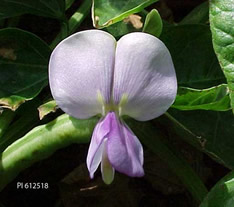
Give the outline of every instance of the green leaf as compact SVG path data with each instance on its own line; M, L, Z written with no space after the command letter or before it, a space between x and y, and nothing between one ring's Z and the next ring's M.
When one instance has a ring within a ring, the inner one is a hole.
M227 80L228 85L230 92L231 105L234 112L234 45L234 31L233 27L234 5L234 0L211 0L210 3L210 19L213 42L214 48L220 63L222 69L224 73Z
M65 147L73 143L87 143L90 139L93 129L99 118L94 117L90 119L86 120L77 120L65 114L59 117L53 121L45 125L39 126L35 128L28 133L23 137L12 144L0 155L1 158L0 163L0 191L11 181L23 170L31 165L36 162L47 158L57 150Z
M170 143L165 141L166 137L159 128L154 127L150 122L139 122L132 119L126 119L127 123L144 145L145 145L155 153L160 159L164 161L167 166L172 170L192 195L196 201L201 202L207 194L207 190L205 186L199 177L193 170L178 151L171 150L174 146L170 145Z
M212 46L211 33L208 26L204 25L194 24L190 24L186 25L182 25L176 26L164 27L163 32L160 37L160 38L165 44L168 48L172 56L176 71L178 83L181 86L200 89L207 88L221 84L225 82L225 78L221 70Z
M181 24L193 24L200 23L207 24L209 21L209 2L207 1L205 1L190 12L180 23Z
M224 177L213 187L204 200L201 204L200 207L233 207L234 201L234 170Z
M108 26L115 23L120 21L127 17L131 14L140 12L141 11L146 7L158 1L159 0L117 0L119 1L113 0L93 0L93 6L92 13L93 25L97 28L107 27Z
M230 100L228 94L228 89L226 83L221 85L210 88L201 90L188 88L184 87L179 87L177 93L176 99L172 107L181 110L199 110L197 109L206 110L223 111L231 109L230 104Z
M234 119L231 111L222 112L208 111L197 110L195 111L181 111L173 109L170 109L167 115L169 119L164 121L164 125L168 127L178 135L185 140L199 149L207 153L213 159L229 168L234 169L234 144L233 140L234 128Z
M51 52L47 44L40 39L36 36L28 32L23 31L18 29L9 28L0 30L0 62L1 66L0 69L0 104L4 107L16 110L18 106L27 100L33 99L40 92L43 87L47 85L48 79L47 75L48 71L47 68L49 56Z
M161 35L163 24L162 25L162 20L160 16L160 15L156 9L152 9L154 10L150 10L152 11L148 13L146 17L144 26L143 31L144 32L148 33L155 36L155 37L159 37Z
M13 0L15 1L9 0L1 0L0 13L0 19L10 18L11 17L17 16L28 13L29 14L34 14L40 16L62 19L64 18L65 6L65 1L63 0L35 0Z
M38 108L40 120L42 120L44 117L45 116L50 113L53 112L55 112L57 109L58 108L56 102L54 100L50 100L52 101L49 101L45 103L38 107L40 108Z

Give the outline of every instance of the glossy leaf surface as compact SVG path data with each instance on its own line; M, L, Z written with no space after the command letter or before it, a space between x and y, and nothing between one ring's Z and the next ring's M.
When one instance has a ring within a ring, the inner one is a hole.
M10 28L1 30L0 31L0 65L1 63L0 72L0 104L4 107L9 108L13 110L17 109L20 104L35 97L48 82L47 67L48 63L48 59L51 52L47 44L40 39L36 36L28 32L22 30Z
M51 1L43 0L39 0L41 1L35 0L13 0L15 1L9 0L1 0L0 13L0 19L3 19L21 15L24 14L35 14L35 15L48 17L62 19L64 14L65 8L65 1L63 0L49 0Z

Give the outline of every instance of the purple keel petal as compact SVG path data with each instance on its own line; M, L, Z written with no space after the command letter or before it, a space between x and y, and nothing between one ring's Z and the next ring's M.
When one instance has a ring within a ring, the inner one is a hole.
M98 122L93 132L89 148L86 162L90 175L91 178L93 178L94 174L98 167L102 159L102 157L104 146L104 141L109 132L111 125L110 115L108 113L107 116L103 119Z
M142 146L137 138L128 128L128 127L121 123L118 119L114 113L112 113L111 130L109 133L108 137L107 150L107 154L110 162L114 168L115 170L133 177L139 177L144 175L143 164L143 150Z
M122 115L126 114L138 120L143 121L149 120L161 115L168 109L173 102L175 98L177 90L177 83L176 76L172 60L169 52L165 45L157 38L151 35L145 33L141 33L131 33L124 36L118 41L116 50L115 67L114 72L113 95L114 101L116 104L120 104L123 94L127 99L127 103L121 108Z
M111 82L113 74L115 52L116 40L109 34L99 30L88 30L86 31L79 32L63 40L54 50L51 56L49 66L49 81L52 93L53 96L60 108L71 116L82 119L88 118L102 112L102 105L98 99L98 96L103 96L104 102L109 102L111 94Z

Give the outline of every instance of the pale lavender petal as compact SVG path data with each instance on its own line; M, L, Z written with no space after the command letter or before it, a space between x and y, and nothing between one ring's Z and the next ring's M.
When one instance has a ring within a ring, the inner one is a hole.
M114 76L113 91L114 102L117 104L123 102L121 110L122 115L126 114L138 120L143 121L149 120L161 115L167 110L174 101L177 90L177 83L176 76L172 60L169 52L165 45L157 38L151 35L144 33L131 33L124 36L118 41L116 51ZM123 94L127 99L121 101Z
M86 162L90 175L91 178L93 178L94 174L98 167L101 161L104 147L104 141L110 130L111 124L111 118L109 114L107 114L107 116L103 119L98 122L93 132L89 148Z
M111 130L109 134L108 133L107 151L108 157L110 162L114 168L115 170L133 177L139 177L144 175L143 164L143 150L142 146L137 138L124 124L120 122L114 113L112 113Z
M54 50L51 56L49 66L49 79L51 91L54 98L61 109L70 115L80 119L87 118L102 112L102 107L101 100L98 100L98 96L102 96L105 102L109 102L111 94L111 82L113 74L114 59L116 42L114 38L109 34L103 31L97 30L86 30L88 31L79 32L63 40Z

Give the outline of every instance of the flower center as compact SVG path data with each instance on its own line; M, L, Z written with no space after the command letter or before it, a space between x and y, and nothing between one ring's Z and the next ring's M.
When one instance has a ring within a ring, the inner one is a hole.
M128 96L125 92L121 97L120 102L117 104L114 103L113 99L112 97L109 103L106 103L104 99L104 98L101 93L99 89L97 92L97 99L102 108L102 116L105 116L108 112L112 111L117 113L116 114L120 117L122 115L123 107L127 104L128 98Z

